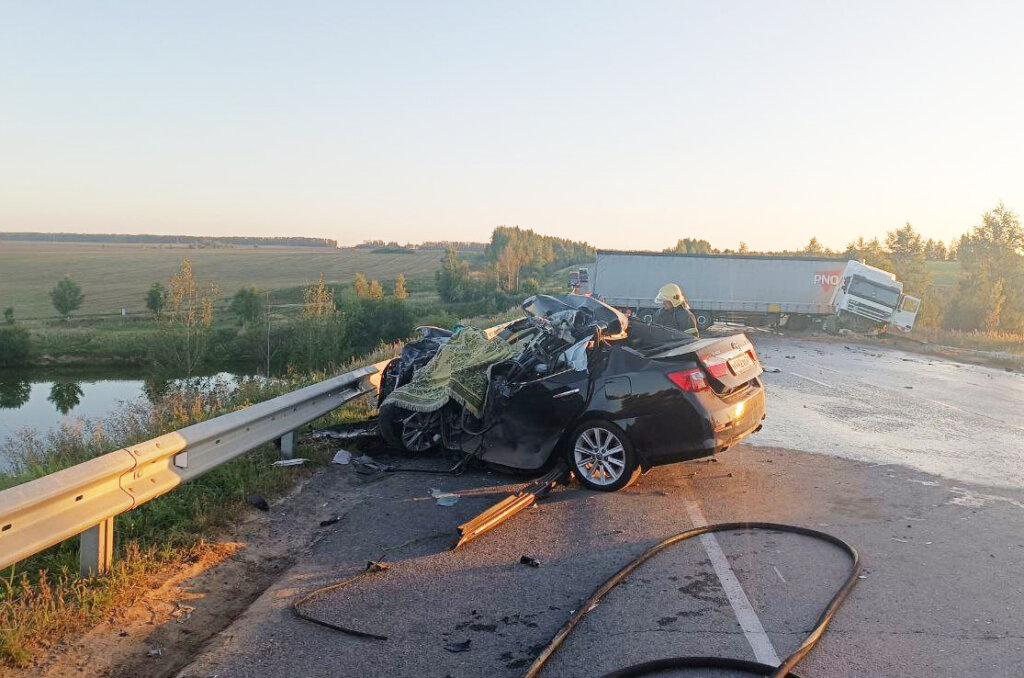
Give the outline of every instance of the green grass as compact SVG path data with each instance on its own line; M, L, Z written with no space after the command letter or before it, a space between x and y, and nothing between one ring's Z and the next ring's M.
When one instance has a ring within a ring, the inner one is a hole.
M960 270L960 263L956 261L927 261L926 267L931 277L932 284L940 286L954 286L957 284Z
M79 315L100 315L119 314L122 307L132 312L145 311L144 296L152 282L167 283L185 257L191 259L198 282L216 284L227 298L243 286L254 285L262 290L297 288L315 282L322 271L328 282L350 283L357 272L363 272L369 279L392 280L401 272L408 279L429 278L440 265L441 252L435 251L404 253L376 253L366 250L284 247L193 249L183 246L159 246L155 245L27 242L0 242L0 309L13 306L18 319L51 317L55 315L48 292L67 273L81 285L85 298Z

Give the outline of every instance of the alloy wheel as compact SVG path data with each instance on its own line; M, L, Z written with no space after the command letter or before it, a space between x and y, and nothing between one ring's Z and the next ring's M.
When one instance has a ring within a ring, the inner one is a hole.
M626 467L626 450L616 434L609 430L601 427L586 428L577 438L574 449L574 459L577 473L585 476L588 481L596 485L611 485L620 479Z

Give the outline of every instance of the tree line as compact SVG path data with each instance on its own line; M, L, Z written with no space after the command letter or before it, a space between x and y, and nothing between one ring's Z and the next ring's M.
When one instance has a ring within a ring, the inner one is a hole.
M995 207L982 214L980 223L948 245L941 240L925 239L909 222L887 233L884 239L858 237L841 250L829 249L813 236L804 248L794 251L752 251L742 241L737 250L712 248L709 241L685 238L663 251L687 254L756 254L766 256L817 256L859 260L896 274L906 292L923 300L917 321L918 326L970 331L1024 333L1024 234L1019 215L1000 202ZM954 287L936 285L927 267L928 261L957 261L960 267L957 283Z
M0 241L31 241L56 242L164 244L205 246L290 246L338 248L338 241L333 239L304 237L210 236L135 234L92 234L70 233L14 232L0 232Z
M444 302L484 303L478 311L484 313L509 307L526 295L535 294L541 286L541 279L558 269L594 260L595 249L586 243L538 234L529 229L501 226L494 229L490 240L480 257L475 258L473 264L462 258L454 246L449 246L441 260L441 267L435 274L436 289Z

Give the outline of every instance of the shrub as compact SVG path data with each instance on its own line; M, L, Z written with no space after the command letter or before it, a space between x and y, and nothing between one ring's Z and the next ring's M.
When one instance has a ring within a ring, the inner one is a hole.
M31 351L31 345L29 333L25 328L12 325L0 328L0 367L13 367L23 365L29 362Z

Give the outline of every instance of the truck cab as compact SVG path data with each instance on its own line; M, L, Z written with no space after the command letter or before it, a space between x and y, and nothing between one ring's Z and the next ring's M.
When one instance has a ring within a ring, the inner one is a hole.
M893 274L857 261L848 261L833 296L832 305L837 316L848 314L867 319L875 323L893 326L903 331L910 331L913 327L920 304L920 299L904 294L902 285Z

